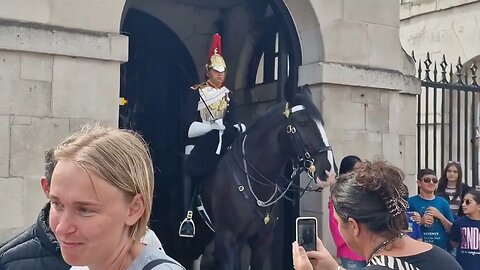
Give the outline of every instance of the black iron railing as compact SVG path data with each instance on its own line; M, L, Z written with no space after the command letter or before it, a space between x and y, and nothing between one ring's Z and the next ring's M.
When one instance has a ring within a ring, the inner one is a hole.
M453 65L448 63L444 54L440 63L432 62L429 52L423 62L419 58L418 69L418 78L421 79L422 93L417 99L417 168L430 168L435 170L439 177L447 161L458 161L462 164L464 182L474 186L478 186L478 171L479 165L478 161L479 117L479 110L480 88L478 84L476 75L477 67L474 61L466 68L462 63L460 57L454 71ZM412 57L416 60L412 51Z

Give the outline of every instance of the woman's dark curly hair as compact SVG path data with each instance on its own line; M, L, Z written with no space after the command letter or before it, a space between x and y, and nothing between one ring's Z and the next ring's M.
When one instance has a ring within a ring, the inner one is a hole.
M354 171L340 176L332 187L331 190L334 208L339 218L345 222L351 218L364 225L372 232L378 234L397 235L401 233L407 223L405 212L409 205L403 197L405 195L403 183L404 175L402 171L396 167L391 165L384 161L365 161Z

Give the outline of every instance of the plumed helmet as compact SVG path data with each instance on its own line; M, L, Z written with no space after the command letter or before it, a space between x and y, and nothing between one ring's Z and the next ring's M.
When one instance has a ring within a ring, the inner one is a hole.
M208 62L206 66L207 69L213 69L219 72L225 72L227 67L223 57L222 58L221 41L221 36L217 33L213 35L213 36L209 54L209 58Z

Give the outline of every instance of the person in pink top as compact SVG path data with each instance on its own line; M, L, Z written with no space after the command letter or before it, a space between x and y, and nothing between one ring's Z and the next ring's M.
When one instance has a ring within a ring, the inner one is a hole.
M330 197L328 203L329 216L329 220L330 230L334 241L337 248L337 257L339 257L341 261L341 265L347 270L354 270L364 268L367 264L365 258L364 258L357 254L349 248L344 240L341 235L338 228L338 223L334 216L334 212L332 200ZM362 161L358 156L350 155L343 158L340 164L339 175L347 173L353 170Z

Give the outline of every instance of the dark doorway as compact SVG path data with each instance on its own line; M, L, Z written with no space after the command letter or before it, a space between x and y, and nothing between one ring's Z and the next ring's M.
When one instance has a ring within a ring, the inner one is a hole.
M159 221L169 218L164 214L169 212L171 205L162 203L172 192L171 186L175 183L179 183L182 176L183 140L181 129L180 115L182 111L182 96L190 86L198 81L198 76L192 59L188 51L173 31L158 19L138 10L130 9L127 14L121 32L129 37L129 61L121 66L121 85L120 96L126 98L128 103L120 108L120 115L119 126L137 131L142 135L150 147L155 169L155 197L150 225L162 241L164 245L168 245L170 236L165 235L172 232L161 227L165 224Z

